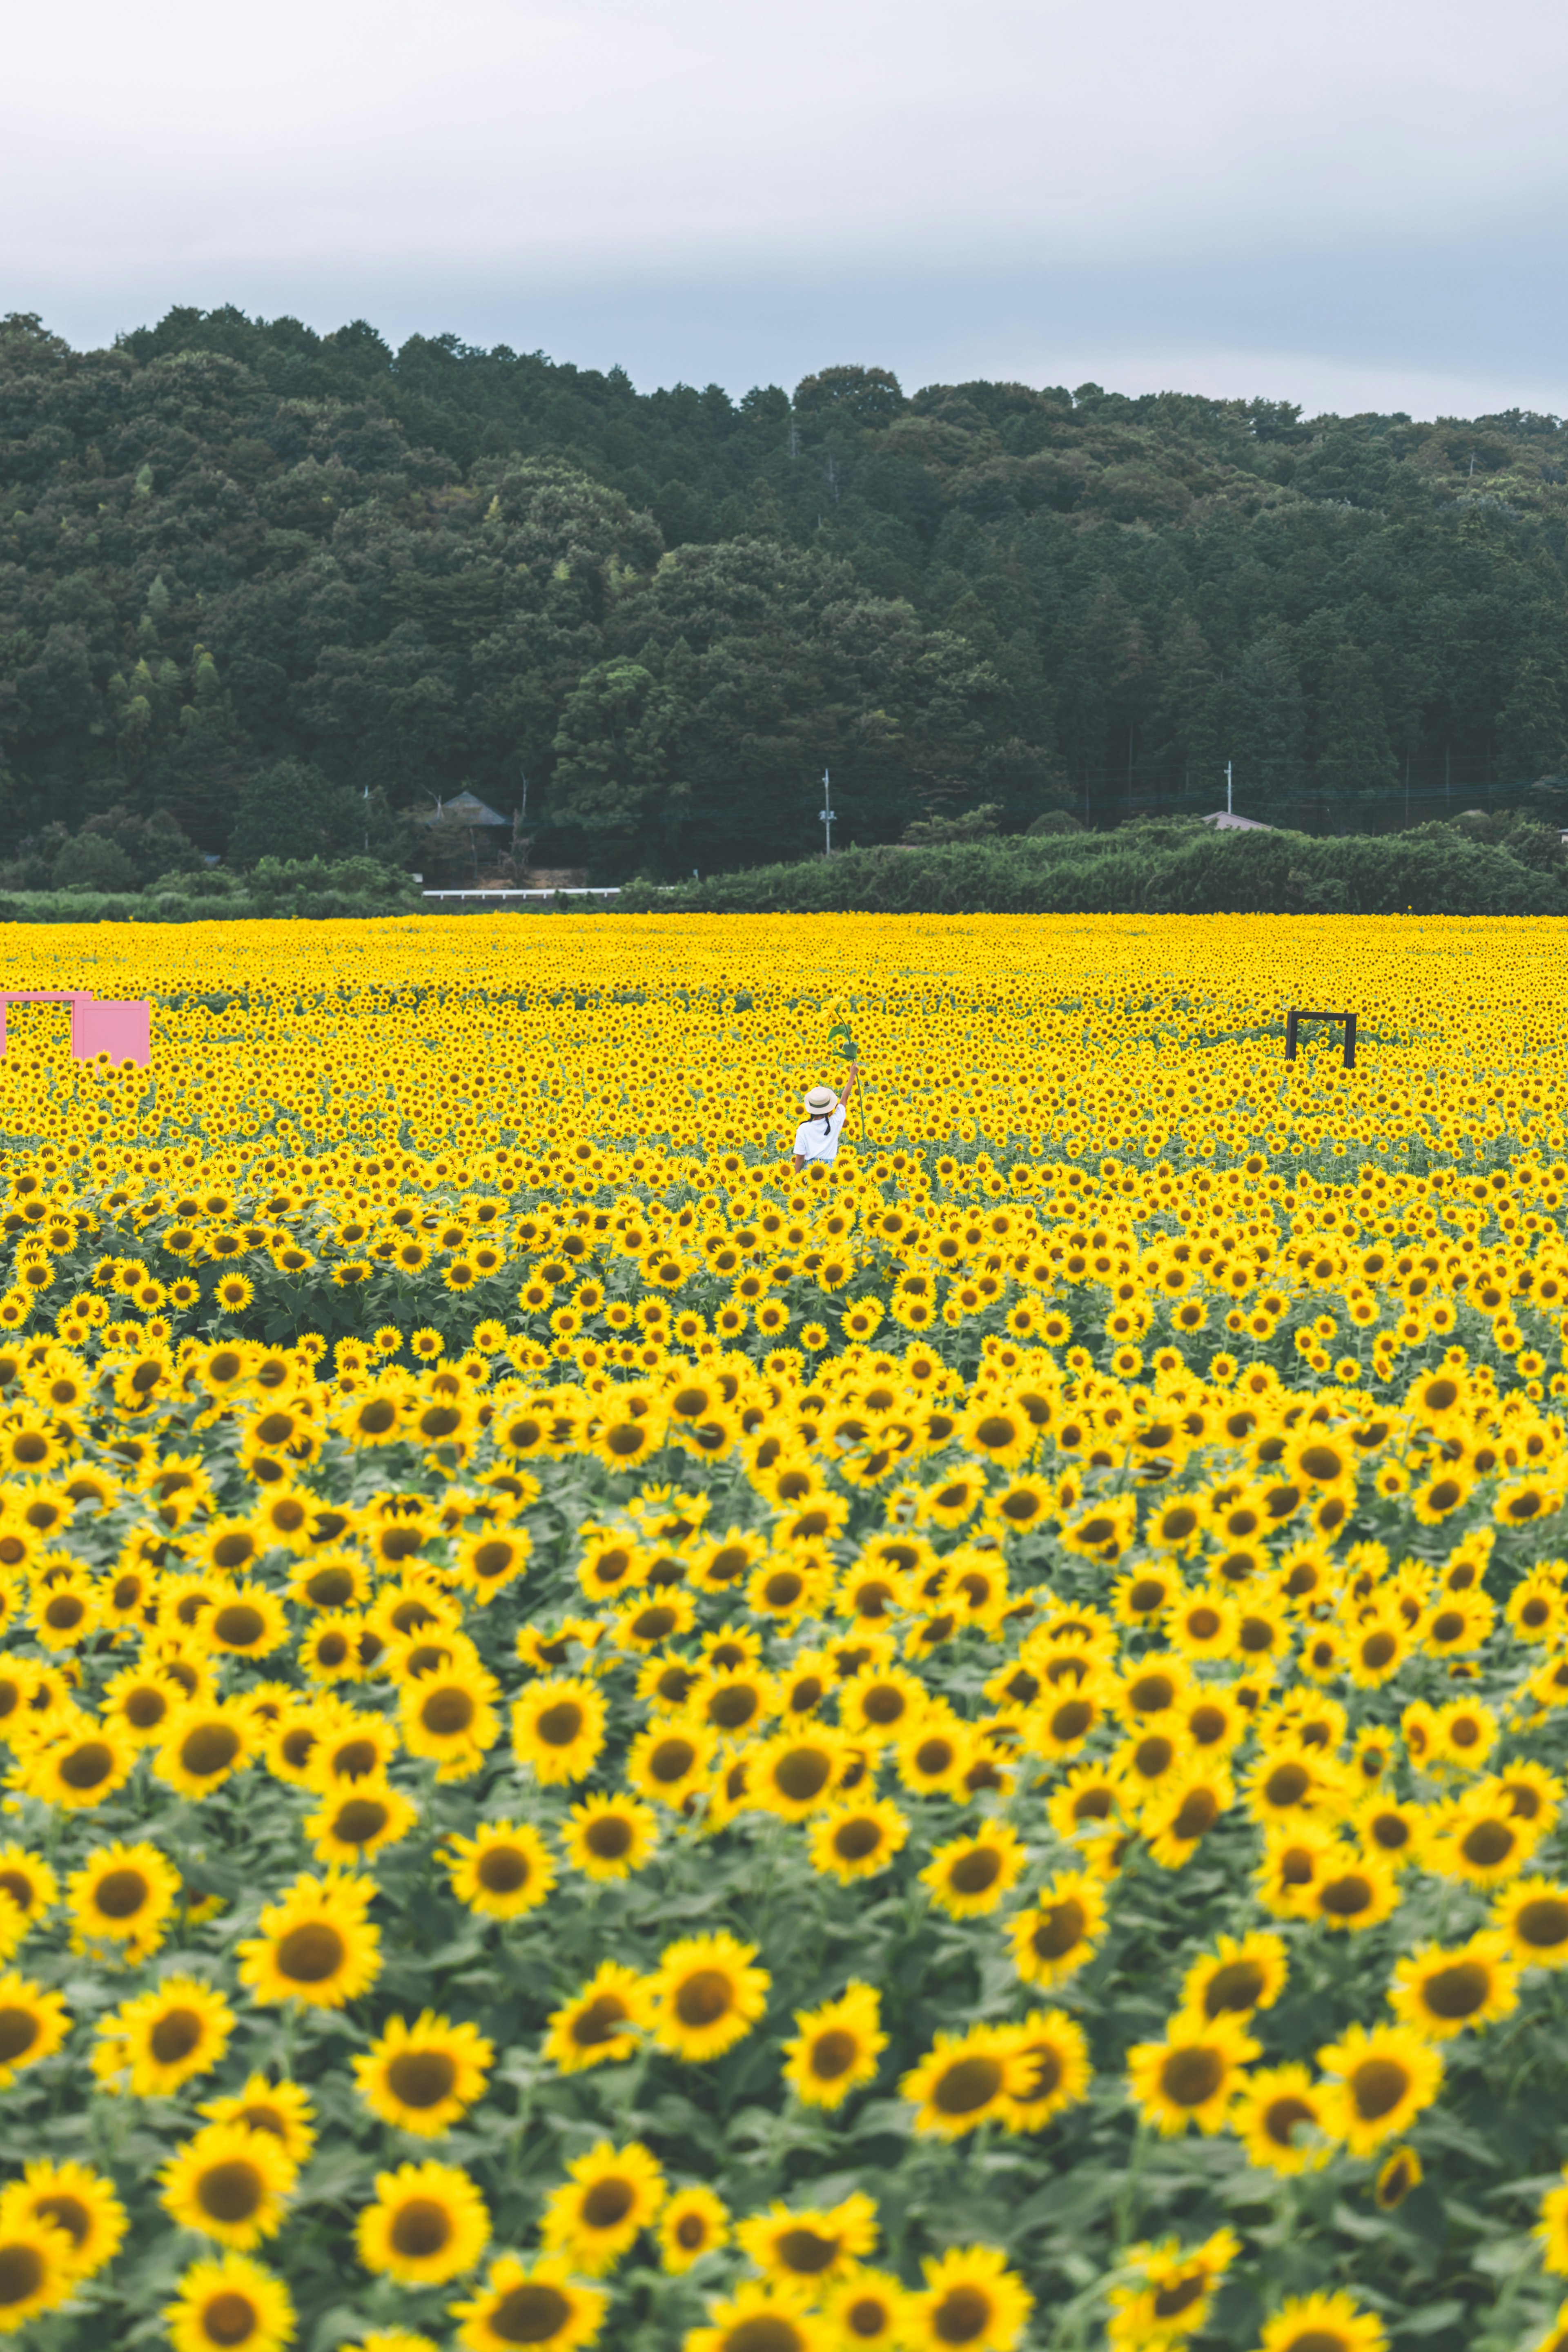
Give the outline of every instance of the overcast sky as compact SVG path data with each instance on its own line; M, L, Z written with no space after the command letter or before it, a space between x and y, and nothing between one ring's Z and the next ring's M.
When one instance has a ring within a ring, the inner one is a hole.
M77 344L100 342L180 303L291 312L323 329L365 315L394 341L424 331L628 370L637 383L781 382L838 361L884 363L914 385L972 376L1294 399L1308 406L1470 414L1515 404L1568 412L1568 328L1562 216L1568 183L1568 10L1547 0L1319 0L1309 9L1259 0L792 0L786 8L715 0L279 0L241 12L192 0L75 0L9 18L0 184L0 310L36 310Z

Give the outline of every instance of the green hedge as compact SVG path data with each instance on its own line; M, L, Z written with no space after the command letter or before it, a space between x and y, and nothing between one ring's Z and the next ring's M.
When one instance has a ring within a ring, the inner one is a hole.
M79 889L0 893L0 921L60 924L123 921L155 924L253 919L304 919L358 918L418 911L423 904L419 887L405 872L359 856L334 862L264 860L247 872L211 870L167 876L141 891L107 893Z
M764 867L666 888L633 883L616 903L622 911L1158 912L1318 912L1479 915L1568 914L1568 866L1558 857L1538 865L1448 825L1432 824L1405 835L1327 838L1286 832L1223 833L1153 826L1101 834L1004 838L932 847L852 849L831 858Z

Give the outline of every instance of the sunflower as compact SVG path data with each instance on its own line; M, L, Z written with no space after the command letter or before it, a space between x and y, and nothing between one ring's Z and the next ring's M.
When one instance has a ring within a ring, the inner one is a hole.
M404 2018L392 2016L368 2053L353 2058L356 2087L364 2105L382 2120L421 2137L441 2136L483 2095L494 2049L469 2023L457 2025L426 2009L411 2027Z
M1092 2075L1082 2028L1059 2011L1039 2011L1020 2024L1006 2030L1023 2070L1017 2087L1005 2103L1004 2116L1014 2130L1033 2131L1040 2130L1061 2111L1083 2099Z
M672 2274L682 2274L705 2254L730 2241L731 2228L729 2210L712 2190L702 2186L675 2191L666 2201L658 2225L662 2267Z
M45 1743L17 1774L27 1794L61 1810L80 1810L95 1806L118 1791L132 1774L138 1752L133 1741L113 1721L100 1723L73 1712L49 1726Z
M1425 1943L1397 1963L1388 2000L1398 2018L1429 2040L1446 2040L1469 2026L1483 2027L1511 2012L1518 2003L1518 1966L1509 1956L1508 1936L1494 1930L1473 1935L1466 1944L1452 1949Z
M1191 2122L1208 2134L1225 2127L1235 2095L1245 2084L1245 2065L1259 2053L1259 2047L1232 2015L1207 2019L1183 2012L1171 2019L1164 2042L1135 2044L1128 2053L1129 2086L1144 2119L1167 2135L1184 2132Z
M68 1900L78 1935L116 1940L124 1946L127 1958L142 1959L159 1948L180 1892L180 1874L159 1849L144 1841L131 1846L121 1843L92 1849L83 1868L73 1874L68 1883Z
M1260 2352L1383 2352L1387 2339L1382 2321L1371 2314L1358 2311L1350 2295L1341 2293L1288 2299L1276 2317L1265 2326Z
M622 2062L633 2056L652 2014L651 1982L619 1963L605 1960L573 2000L550 2016L542 2054L565 2074L608 2062Z
M1319 2050L1318 2063L1334 2080L1328 2087L1323 2126L1355 2156L1370 2155L1388 2140L1402 2135L1415 2116L1436 2099L1444 2076L1443 2056L1406 2024L1373 2027L1350 2026L1340 2043Z
M23 2179L11 2183L0 2200L0 2242L13 2240L13 2232L40 2226L62 2232L70 2246L67 2264L73 2278L89 2278L111 2260L129 2226L126 2212L109 2179L79 2163L35 2160L26 2163Z
M1110 2342L1116 2347L1181 2342L1205 2326L1215 2289L1241 2252L1240 2242L1229 2230L1221 2230L1201 2244L1184 2251L1173 2237L1157 2245L1146 2243L1128 2248L1120 2264L1135 2274L1138 2284L1110 2287Z
M1384 1923L1399 1906L1400 1891L1396 1871L1387 1863L1371 1854L1349 1855L1342 1849L1330 1857L1303 1899L1302 1916L1317 1918L1335 1931L1357 1932Z
M283 2201L295 2182L296 2168L281 2143L267 2133L256 2133L238 2123L210 2123L180 2148L160 2173L164 2208L179 2225L202 2231L229 2247L247 2252L278 2231L283 2220Z
M222 1995L194 1978L172 1977L127 2003L98 2024L100 2046L93 2058L94 2072L118 2074L129 2068L132 2091L138 2096L167 2096L195 2077L211 2071L222 2059L234 2028L234 2015Z
M500 1919L517 1916L544 1902L557 1883L554 1863L539 1832L532 1825L503 1820L480 1823L471 1837L453 1834L439 1856L446 1865L453 1892L472 1912Z
M1030 2070L1015 2048L1012 2028L980 2025L961 2035L939 2032L932 2048L917 2066L905 2074L899 2086L903 2098L917 2107L914 2130L954 2138L1003 2114L1009 2096L1026 2089Z
M11 2210L7 2198L0 2228L0 2332L11 2332L37 2315L56 2308L72 2294L80 2274L72 2264L72 2241L66 2230L44 2221L29 2221Z
M659 2046L691 2063L715 2058L745 2036L764 2011L771 1979L766 1971L752 1966L757 1947L742 1944L726 1932L680 1940L666 1948L649 1983L653 2031Z
M1506 1936L1516 1964L1521 1967L1560 1967L1568 1963L1568 1888L1543 1877L1531 1877L1505 1887L1493 1898L1492 1924ZM0 1886L5 1884L4 1869L0 1866Z
M531 1540L525 1528L515 1527L503 1529L493 1528L464 1539L458 1549L455 1565L456 1579L483 1600L488 1600L524 1573L531 1555Z
M879 1874L907 1842L910 1823L892 1801L868 1796L862 1799L838 1800L812 1827L809 1852L813 1865L819 1873L835 1874L845 1884Z
M824 1727L798 1725L780 1730L751 1750L749 1784L755 1804L788 1822L805 1822L812 1814L827 1811L851 1771L855 1753L840 1735Z
M1184 1981L1181 2007L1209 2021L1226 2014L1248 2016L1275 2003L1284 1989L1288 1969L1286 1948L1280 1937L1256 1931L1240 1941L1222 1935L1213 1954L1203 1954L1189 1969Z
M472 1776L499 1736L500 1721L492 1703L500 1695L500 1685L476 1660L458 1655L449 1665L434 1660L428 1667L410 1674L400 1693L400 1717L405 1743L410 1753L437 1762L437 1780L445 1783Z
M380 1971L379 1929L364 1916L376 1890L373 1880L330 1869L320 1879L306 1873L260 1915L260 1934L237 1945L240 1980L260 2003L296 1998L314 2007L338 2008L368 1988Z
M307 2092L290 2081L272 2085L262 2074L251 2074L240 2094L201 2104L196 2111L211 2122L238 2124L252 2132L268 2134L277 2139L296 2168L306 2162L315 2141L312 2104Z
M491 2263L484 2288L468 2300L448 2305L450 2315L463 2322L457 2338L466 2352L516 2352L519 2346L537 2347L537 2352L574 2352L597 2341L607 2297L603 2290L576 2282L568 2260L546 2255L528 2264L510 2255Z
M183 1707L172 1718L158 1748L155 1769L159 1777L187 1799L200 1799L223 1785L253 1759L254 1730L244 1711L231 1701L211 1700Z
M636 2141L618 2151L604 2140L568 2165L568 2179L549 2198L542 2219L542 2240L547 2252L565 2254L575 2270L595 2278L613 2269L631 2247L643 2229L654 2222L666 2194L663 2172L647 2148Z
M1250 2073L1241 2087L1230 2122L1254 2166L1287 2176L1322 2165L1332 2150L1323 2119L1328 2098L1324 2086L1314 2082L1306 2066L1292 2063Z
M595 1797L571 1809L563 1832L566 1857L573 1866L595 1880L623 1879L647 1864L658 1842L658 1816L652 1807L628 1797Z
M923 2352L1012 2352L1027 2323L1035 2301L1017 2276L1006 2268L1005 2256L994 2247L952 2247L940 2257L924 2257L925 2291L910 2297L910 2331L908 2340Z
M353 1864L366 1860L405 1837L420 1820L420 1808L410 1798L386 1782L373 1778L331 1792L315 1812L308 1816L303 1825L318 1860L330 1864Z
M889 2041L880 2029L879 1995L872 1987L852 1980L838 1998L812 2011L795 2011L797 2036L783 2044L787 2062L783 2077L803 2103L831 2110L837 2108L855 2087L876 2079L879 2054Z
M1532 1857L1542 1834L1536 1825L1517 1817L1509 1800L1501 1795L1495 1781L1481 1781L1455 1802L1436 1827L1427 1847L1427 1868L1446 1875L1452 1874L1480 1889L1499 1885L1516 1874Z
M463 2169L428 2160L376 2175L376 2200L359 2212L355 2240L361 2263L374 2273L389 2275L404 2285L443 2284L475 2266L490 2235L490 2216L481 2194Z
M41 1919L58 1899L58 1881L53 1869L41 1857L13 1843L0 1845L0 1895L6 1896L20 1916L25 1930Z
M690 2330L683 2340L682 2352L837 2352L825 2322L811 2308L814 2298L809 2292L783 2279L742 2282L731 2298L710 2306L710 2326Z
M266 1656L282 1645L289 1633L289 1619L279 1598L262 1586L243 1583L219 1600L202 1622L203 1638L216 1651L232 1654L257 1657Z
M278 2352L295 2336L295 2315L288 2290L268 2270L247 2256L230 2252L218 2260L196 2263L180 2277L178 2299L165 2307L163 2315L175 2352Z
M958 1800L964 1791L966 1774L976 1759L975 1737L969 1725L954 1716L942 1715L932 1711L897 1742L895 1753L899 1779L906 1790L917 1796L943 1795Z
M675 1811L680 1811L706 1778L718 1744L716 1735L691 1720L677 1718L653 1722L633 1739L626 1757L626 1778L636 1791Z
M1424 2170L1419 2157L1412 2147L1405 2146L1396 2149L1385 2159L1376 2174L1373 2185L1373 2200L1379 2210L1384 2211L1395 2210L1424 2178Z
M756 2215L736 2225L735 2239L771 2284L793 2284L816 2297L822 2286L844 2275L848 2267L874 2249L877 2237L876 2206L868 2197L857 2192L834 2208L793 2210L777 2200L766 2214Z
M935 1849L930 1865L920 1874L921 1882L931 1888L932 1900L952 1916L960 1919L988 1915L1016 1883L1028 1863L1028 1852L1011 1827L999 1822L976 1833L953 1840Z

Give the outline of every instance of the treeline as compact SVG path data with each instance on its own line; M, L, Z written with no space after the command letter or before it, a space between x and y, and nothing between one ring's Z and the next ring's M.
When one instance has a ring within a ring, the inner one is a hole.
M1196 820L1151 821L1105 832L869 848L661 887L638 878L614 903L618 912L721 912L1310 913L1451 915L1568 915L1568 867L1559 833L1518 817L1501 824L1428 824L1401 835L1317 837L1287 832L1214 833Z
M1530 413L1421 425L1401 415L1305 418L1291 405L975 383L905 394L884 370L846 366L732 401L717 387L637 394L628 380L438 336L391 349L363 321L323 337L291 320L183 310L102 351L78 353L30 315L0 327L0 858L58 862L90 818L169 823L201 855L397 858L455 877L480 844L411 822L466 787L518 825L513 860L670 877L796 857L818 845L825 768L844 840L882 844L985 803L1012 829L1057 806L1102 826L1137 809L1215 807L1227 759L1246 814L1324 835L1495 803L1568 763L1568 430Z

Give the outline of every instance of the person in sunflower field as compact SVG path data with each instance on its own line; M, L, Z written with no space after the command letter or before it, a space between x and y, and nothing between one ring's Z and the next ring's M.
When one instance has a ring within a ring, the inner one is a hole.
M793 1167L797 1173L807 1161L820 1160L831 1164L836 1159L841 1134L847 1117L847 1107L858 1078L858 1064L851 1061L847 1086L841 1097L826 1086L815 1086L804 1096L803 1108L807 1116L797 1129L794 1145Z

